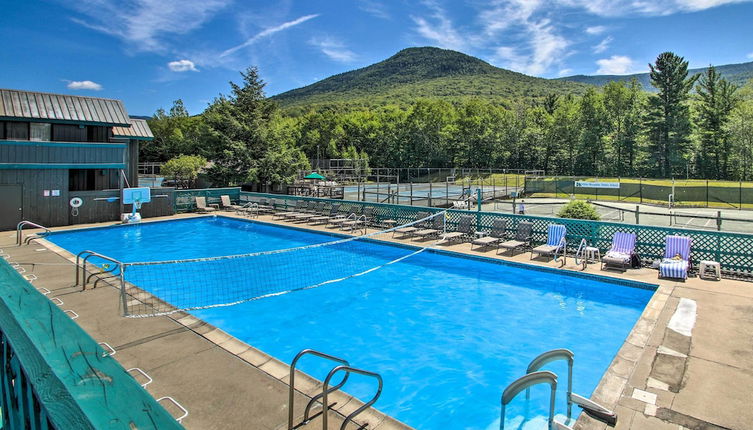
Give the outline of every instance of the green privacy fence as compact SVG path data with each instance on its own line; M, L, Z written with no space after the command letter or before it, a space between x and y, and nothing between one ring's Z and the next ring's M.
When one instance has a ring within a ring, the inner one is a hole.
M753 235L745 234L667 227L635 225L596 221L592 221L475 211L448 210L447 223L449 229L456 227L461 215L471 215L475 217L475 229L482 231L490 231L494 219L507 219L507 227L509 234L513 234L519 223L525 221L533 223L533 241L537 244L546 243L547 226L553 223L564 224L567 228L567 238L568 248L571 253L576 250L582 239L604 252L609 249L614 233L618 231L637 233L636 251L645 263L663 257L666 235L682 235L691 237L693 241L691 259L696 266L703 260L719 261L726 276L747 277L753 275ZM294 208L296 200L314 200L342 204L341 212L359 212L365 207L374 207L376 222L391 218L400 224L412 221L419 212L437 212L442 210L435 208L351 201L320 199L302 197L242 192L240 198L242 202L258 201L262 199L273 202L278 209Z
M104 354L103 348L57 306L28 283L6 262L0 258L0 344L2 351L0 374L2 421L3 429L143 429L178 429L182 428L114 359Z
M219 204L222 195L228 195L233 203L237 203L240 199L240 195L241 191L240 187L229 187L225 188L213 188L201 189L175 190L174 207L176 213L187 212L193 211L197 209L195 199L197 197L205 197L208 204Z
M753 183L747 182L718 181L710 180L660 180L636 178L555 177L526 177L524 190L527 195L536 195L544 197L559 197L566 198L572 195L595 200L611 200L644 203L667 203L671 194L675 205L703 207L736 208L753 207ZM575 185L579 182L602 182L620 184L614 188L595 188Z

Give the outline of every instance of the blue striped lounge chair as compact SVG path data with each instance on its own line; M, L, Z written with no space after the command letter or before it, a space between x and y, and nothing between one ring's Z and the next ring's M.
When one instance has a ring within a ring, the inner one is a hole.
M620 267L623 271L631 266L633 256L635 252L636 235L635 233L615 232L613 237L611 249L606 253L602 259L602 270L607 267L611 266L616 267Z
M553 224L548 225L548 235L547 244L536 247L531 250L531 259L533 259L535 254L539 256L544 255L554 255L557 253L562 252L564 257L566 250L566 242L565 238L566 234L566 229L565 225Z
M666 237L666 242L664 258L659 265L659 276L663 278L687 279L688 272L690 265L690 254L692 238L684 236L671 235ZM681 259L675 259L677 255Z

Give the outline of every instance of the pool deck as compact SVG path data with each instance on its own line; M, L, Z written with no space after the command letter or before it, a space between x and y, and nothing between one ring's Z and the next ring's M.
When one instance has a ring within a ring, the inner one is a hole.
M659 287L616 356L592 397L618 413L617 429L749 429L753 418L750 400L753 396L753 283L729 280L715 281L692 278L684 282L658 281L656 270L645 268L625 272L600 271L597 264L592 264L584 272L655 284ZM73 309L80 316L75 321L97 340L109 343L117 352L114 356L125 368L140 367L155 380L146 388L154 397L171 396L188 409L190 415L182 422L188 429L283 429L287 427L288 366L212 326L183 313L155 318L124 318L120 316L117 289L104 286L84 290L74 286L74 270L69 255L46 241L37 241L27 246L15 247L15 232L0 232L0 247L38 279L33 284L51 291L48 297L56 297L63 301L62 309ZM541 259L529 261L529 252L514 256L496 256L494 251L470 251L470 243L434 246L439 249L559 269L560 263ZM358 422L376 430L404 429L408 427L372 409L359 416ZM361 405L359 401L341 393L335 399L337 403L330 415L329 428L339 428L343 416ZM302 407L311 396L321 390L314 381L303 376L297 377L296 417L302 415ZM574 428L583 429L607 429L605 424L582 414ZM690 326L677 310L682 299L682 310L696 308L695 323ZM300 228L341 233L335 229L296 224ZM581 271L569 257L567 264L559 270ZM383 238L392 241L417 245L434 243ZM184 214L165 218L152 218L144 221L192 217L197 215ZM263 215L258 221L288 225ZM316 419L303 428L321 428L321 422ZM96 225L78 225L53 230L88 227Z

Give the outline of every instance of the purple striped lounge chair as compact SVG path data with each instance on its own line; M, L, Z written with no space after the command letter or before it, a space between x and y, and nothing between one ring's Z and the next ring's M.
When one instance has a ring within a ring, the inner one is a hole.
M666 237L666 244L664 258L659 266L659 276L663 278L687 279L690 263L691 237L671 235ZM681 256L679 260L674 258L677 255Z
M607 267L611 266L616 267L620 267L623 271L630 267L633 255L635 251L636 233L615 232L613 237L611 249L606 253L602 259L602 270Z

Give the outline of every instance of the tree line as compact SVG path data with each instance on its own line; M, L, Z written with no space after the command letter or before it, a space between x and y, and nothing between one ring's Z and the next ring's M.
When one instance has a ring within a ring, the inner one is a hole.
M703 75L688 78L688 62L670 52L660 54L650 68L650 79L657 93L645 93L638 82L611 82L600 88L589 88L582 97L549 95L534 103L520 103L505 107L479 98L453 102L434 99L418 99L406 104L375 108L314 110L290 115L264 96L264 84L254 67L244 71L240 85L231 82L231 94L218 96L201 115L190 116L179 99L168 112L160 109L149 122L156 139L141 149L143 161L166 161L180 154L201 156L210 161L206 172L216 185L291 182L298 170L310 168L310 160L333 158L360 158L377 167L449 167L537 169L552 175L647 177L658 178L681 177L738 180L753 179L753 83L740 88L721 77L712 66Z

